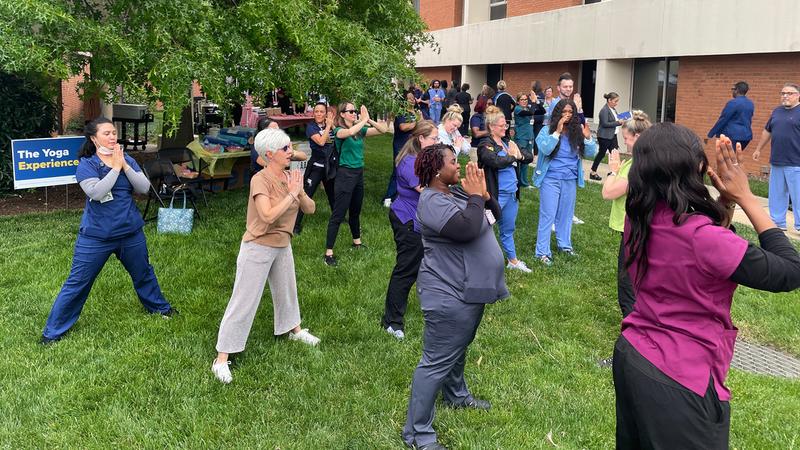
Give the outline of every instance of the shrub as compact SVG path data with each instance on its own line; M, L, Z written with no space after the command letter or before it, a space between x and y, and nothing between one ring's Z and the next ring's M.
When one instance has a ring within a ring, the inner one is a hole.
M41 84L12 74L0 72L0 195L7 194L13 190L13 169L11 153L11 139L19 139L49 137L51 130L56 129L56 116L57 108L53 96L47 95Z

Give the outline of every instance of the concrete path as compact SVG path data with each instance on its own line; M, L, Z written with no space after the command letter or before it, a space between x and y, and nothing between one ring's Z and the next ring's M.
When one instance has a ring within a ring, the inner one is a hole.
M795 231L795 226L792 211L787 213L787 226L788 230L785 234L791 239L800 240L800 232ZM752 227L750 220L741 208L737 206L733 216L733 222L740 223ZM599 182L588 180L592 161L587 160L583 160L584 170L584 175L588 181L595 183L602 183ZM598 169L598 173L605 179L605 174L607 174L609 170L607 164L601 164ZM768 199L761 197L757 197L765 210L768 212ZM717 197L720 193L712 186L708 186L708 188L713 197Z

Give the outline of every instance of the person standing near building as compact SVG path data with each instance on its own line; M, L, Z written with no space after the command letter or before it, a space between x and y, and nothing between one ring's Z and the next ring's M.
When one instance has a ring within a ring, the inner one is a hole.
M619 102L619 95L614 92L610 92L604 95L607 102L599 112L599 123L597 131L597 138L599 145L599 150L592 164L589 179L597 181L603 180L601 176L596 173L597 169L608 151L618 149L617 131L619 126L625 121L618 119L616 108Z
M150 188L150 183L134 159L124 153L117 142L116 128L111 120L101 117L87 124L84 129L85 141L80 152L80 158L76 172L76 179L87 197L77 236L71 270L53 304L42 334L41 343L48 344L59 340L77 321L95 280L110 256L114 254L129 274L139 300L147 312L169 318L178 313L164 297L153 269L149 261L146 239L143 231L144 221L134 201L132 193L146 194Z
M461 180L461 188L450 188L459 183L460 167L452 148L441 143L426 148L419 154L415 163L415 172L423 188L417 208L417 219L423 239L424 255L417 279L417 291L425 322L422 355L413 375L406 422L401 435L405 444L416 449L436 450L447 449L439 443L433 425L436 399L441 391L444 406L488 411L491 407L490 402L473 397L464 378L467 349L476 336L486 304L494 303L509 296L504 276L503 255L485 211L490 208L495 217L499 217L499 207L487 191L484 176L473 161L467 164L465 178Z
M571 74L568 71L560 75L557 85L558 95L552 99L548 112L546 122L550 122L549 118L552 116L553 110L560 100L565 99L571 100L575 103L576 110L573 114L578 117L580 125L584 125L586 123L582 107L582 100L580 94L574 92L574 81ZM584 221L579 218L575 215L573 215L572 222L577 225L584 224Z
M800 86L793 83L786 83L781 90L781 105L773 111L762 133L761 138L753 155L753 160L759 160L762 148L771 141L769 192L769 209L772 220L783 230L787 229L786 216L790 199L793 205L794 223L795 230L800 232L800 106Z
M739 81L731 88L733 99L728 101L722 111L719 118L707 135L708 138L718 137L723 134L732 140L736 149L736 144L740 144L743 151L752 139L752 130L751 125L754 112L754 104L746 95L749 89L748 83L744 81Z
M462 124L459 129L462 136L466 136L468 133L468 128L471 111L471 106L473 99L469 92L470 86L468 83L464 83L461 87L460 93L456 94L455 101L462 109Z
M534 128L533 110L531 106L531 102L536 102L536 97L530 98L528 94L520 93L517 97L513 115L514 121L514 141L521 151L525 151L533 156L535 136L533 132ZM520 164L519 177L520 186L525 188L530 187L528 171L529 163Z
M441 85L439 80L431 80L431 87L428 91L429 99L429 103L430 119L437 125L439 124L443 107L443 103L445 99L445 91L440 87Z
M505 80L500 80L497 84L497 92L493 98L493 104L499 108L503 113L506 119L507 123L511 124L514 109L516 105L513 96L506 91L507 86ZM508 133L505 134L508 138Z
M594 157L597 150L597 146L587 125L581 126L580 119L575 113L577 107L571 100L563 99L554 106L550 125L544 127L537 137L540 152L533 181L534 186L540 189L540 203L536 247L536 258L546 266L552 265L552 255L550 247L551 230L554 225L558 249L561 254L572 257L578 256L572 247L571 235L577 191L576 187L584 188L582 157Z
M477 148L480 144L488 135L485 124L484 115L487 108L488 100L486 97L480 96L476 103L474 113L470 119L469 125L472 138L471 143L472 147Z

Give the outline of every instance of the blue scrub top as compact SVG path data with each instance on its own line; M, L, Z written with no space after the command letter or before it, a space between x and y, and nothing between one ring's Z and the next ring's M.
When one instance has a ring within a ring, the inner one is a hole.
M568 137L561 134L560 146L556 156L552 159L546 177L564 180L574 180L578 178L578 164L580 159L576 152L572 150Z
M110 193L109 200L101 202L87 198L79 229L79 234L98 239L114 239L126 236L139 231L144 226L144 221L133 199L133 188L123 170L119 175ZM91 178L103 179L112 169L105 165L96 154L89 157L81 158L76 173L76 178L78 183ZM142 172L135 159L125 154L126 163L136 172Z
M498 170L498 189L499 193L514 194L518 191L518 181L516 169L516 164L514 164ZM503 144L504 149L497 153L498 156L507 156L506 144Z

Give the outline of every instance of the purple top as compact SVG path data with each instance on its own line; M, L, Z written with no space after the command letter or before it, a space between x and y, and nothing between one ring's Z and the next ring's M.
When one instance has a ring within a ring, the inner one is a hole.
M711 376L719 399L724 402L730 399L730 392L724 384L732 358L737 330L732 323L730 315L732 296L738 284L728 280L740 263L749 243L728 229L714 225L708 216L697 214L687 216L679 226L672 222L674 212L663 202L659 202L653 215L647 247L648 269L638 286L636 262L628 269L636 295L635 310L622 321L622 333L638 352L665 374L700 397L704 396ZM630 224L626 218L625 235L629 234Z
M415 189L419 184L419 180L415 173L414 168L416 155L410 155L403 158L396 168L397 196L391 205L391 209L400 221L405 224L410 220L414 220L414 230L419 233L419 225L416 218L417 207L420 194Z

